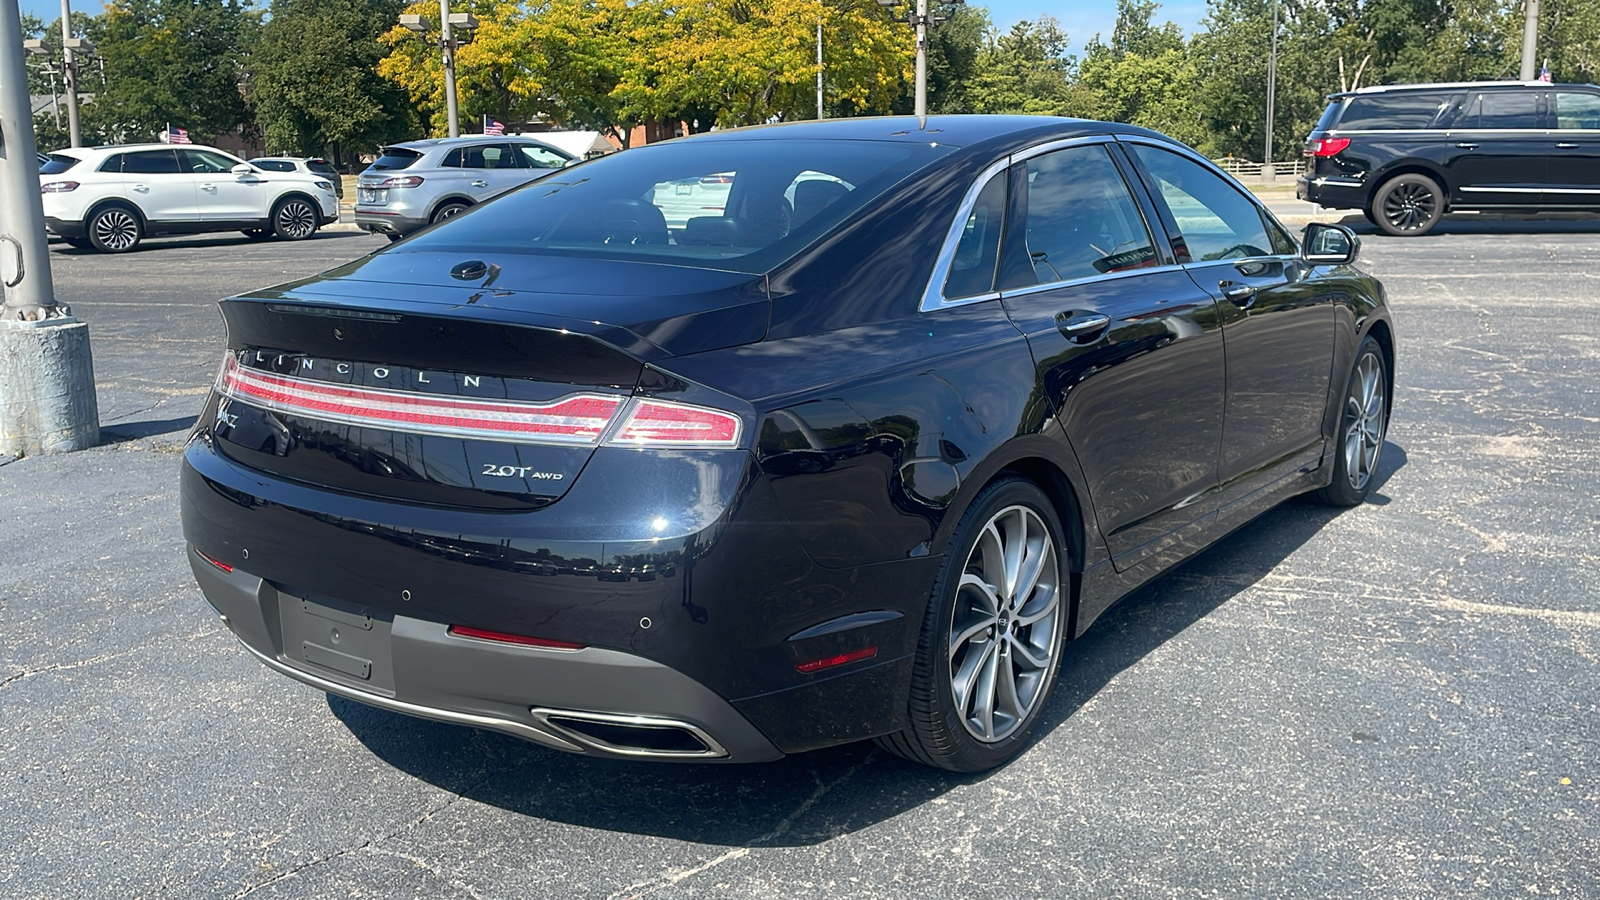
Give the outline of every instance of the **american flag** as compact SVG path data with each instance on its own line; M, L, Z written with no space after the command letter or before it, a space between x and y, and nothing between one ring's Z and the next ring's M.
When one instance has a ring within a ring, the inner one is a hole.
M503 136L505 133L505 125L497 120L490 118L486 116L484 123L484 135Z
M174 144L191 144L192 142L186 129L182 128L176 128L168 124L164 133L159 137L162 142Z
M1539 75L1539 81L1546 83L1552 83L1552 75L1548 65L1548 61L1546 60Z

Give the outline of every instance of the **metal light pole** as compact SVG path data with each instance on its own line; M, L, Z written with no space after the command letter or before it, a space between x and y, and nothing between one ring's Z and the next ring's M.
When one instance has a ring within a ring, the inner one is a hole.
M76 67L72 38L69 0L61 0L61 34L63 45L63 68L66 98L67 98L70 145L75 148L82 146L81 139L77 85Z
M17 0L0 0L0 196L7 198L0 205L0 280L5 296L0 308L0 456L10 457L82 449L99 442L98 416L87 325L71 317L55 301L43 212L31 108L24 61L20 13Z
M470 33L477 28L478 22L474 16L468 13L450 14L448 7L449 0L439 0L441 34L439 43L442 54L449 137L459 137L458 99L456 89L454 52L457 46L452 26L459 26ZM404 27L419 34L425 33L432 24L422 16L414 14L404 14L399 17L399 23Z
M1273 137L1275 102L1276 63L1277 47L1277 0L1271 0L1271 32L1267 84L1266 130L1262 178L1267 181L1274 181L1276 174L1273 153Z
M817 117L819 121L825 118L823 102L823 21L819 18L817 26L816 56L817 64L816 89L816 103Z
M927 41L928 7L927 0L918 0L914 23L916 30L915 89L915 116L922 117L927 116L926 100L927 78Z
M1534 81L1537 76L1537 62L1536 58L1538 21L1540 12L1539 0L1525 0L1525 16L1520 73L1520 79L1525 82Z

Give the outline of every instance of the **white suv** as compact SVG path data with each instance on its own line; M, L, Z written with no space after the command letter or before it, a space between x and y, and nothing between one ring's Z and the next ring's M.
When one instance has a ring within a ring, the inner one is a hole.
M238 230L253 238L299 240L312 236L320 226L338 220L338 202L333 184L323 176L296 172L266 172L214 148L190 145L149 144L65 149L52 154L39 171L47 227L74 247L117 253L134 250L145 236Z

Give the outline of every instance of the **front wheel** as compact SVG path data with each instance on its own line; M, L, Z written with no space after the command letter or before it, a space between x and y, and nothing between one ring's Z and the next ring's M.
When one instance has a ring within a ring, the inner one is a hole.
M280 201L273 211L272 222L273 233L282 240L294 241L306 239L315 234L318 226L318 212L310 201L300 197L290 197Z
M1338 435L1340 441L1331 483L1317 492L1317 499L1329 505L1347 507L1356 506L1365 501L1374 484L1385 438L1389 412L1389 384L1386 359L1382 346L1369 335L1359 347L1354 365L1348 379Z
M994 482L982 491L959 523L929 603L915 660L909 704L909 729L878 739L879 745L900 756L949 771L968 772L987 770L1007 763L1027 747L1031 730L1047 702L1057 669L1069 602L1061 526L1050 500L1035 484L1018 476Z
M1427 176L1416 173L1404 173L1386 181L1375 194L1368 212L1378 227L1388 234L1398 236L1421 236L1432 230L1443 216L1445 209L1444 191L1438 183Z

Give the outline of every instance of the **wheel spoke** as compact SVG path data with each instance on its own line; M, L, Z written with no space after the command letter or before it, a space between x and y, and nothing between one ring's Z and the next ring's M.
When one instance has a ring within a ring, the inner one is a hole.
M994 726L994 716L996 700L998 671L1000 667L1000 655L997 651L998 642L990 642L989 649L979 670L979 676L975 689L974 699L976 704L975 712L984 738L992 740L996 737Z
M1015 721L1022 719L1027 710L1018 695L1015 670L1009 659L998 655L996 711Z
M1024 613L1019 612L1015 619L1019 626L1024 627L1034 624L1056 610L1059 602L1059 591L1052 585L1048 599L1041 604L1039 609L1032 612Z
M1005 564L1003 540L994 522L990 522L980 536L975 555L981 555L981 564L984 575L994 580L995 591L1001 598L1010 594L1009 585L1005 580Z
M949 656L952 661L964 647L968 647L968 642L978 635L993 627L995 619L991 618L979 620L965 627L951 639Z
M970 650L952 680L952 685L955 703L963 718L967 717L971 704L973 688L989 657L993 654L996 644L990 640L979 647L969 645Z
M1019 658L1029 667L1033 669L1042 670L1048 667L1050 660L1050 655L1048 651L1040 651L1033 647L1028 642L1012 637L1008 637L1013 654Z
M1001 535L1004 542L1004 584L1001 594L1002 600L1014 606L1018 593L1021 566L1026 547L1026 521L1022 518L1020 509L1012 513L1010 525Z
M970 596L974 595L982 600L983 611L991 617L998 615L1000 608L1000 600L993 586L987 583L979 576L970 572L963 574L958 589Z

